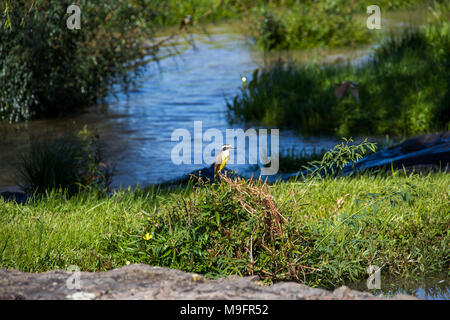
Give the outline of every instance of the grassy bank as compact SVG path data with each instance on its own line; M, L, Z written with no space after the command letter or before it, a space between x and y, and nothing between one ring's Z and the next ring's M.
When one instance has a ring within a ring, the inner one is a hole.
M399 37L389 39L375 51L371 61L361 66L343 65L318 65L278 64L261 71L257 70L250 81L242 87L242 92L228 103L230 121L252 122L281 127L291 127L305 134L369 135L379 135L386 134L402 136L449 129L450 121L449 115L450 69L448 54L450 50L449 15L449 7L442 5L435 13L434 21L420 30L409 30ZM334 94L335 84L348 80L358 83L360 102L359 104L350 93L339 100Z
M366 279L366 268L372 264L382 266L383 273L415 277L449 269L449 205L450 175L441 173L422 175L397 172L393 175L366 175L350 178L311 179L304 181L281 182L268 186L241 181L224 181L220 184L189 186L185 189L162 191L155 188L131 191L119 191L106 198L81 193L70 198L60 192L49 193L24 206L0 200L0 267L37 272L77 265L83 270L95 271L106 270L137 262L170 267L215 276L258 274L265 279L272 281L292 279L308 284L330 287L348 280Z

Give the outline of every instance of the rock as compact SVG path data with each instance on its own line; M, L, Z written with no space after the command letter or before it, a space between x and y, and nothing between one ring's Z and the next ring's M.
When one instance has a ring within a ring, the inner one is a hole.
M338 300L347 299L361 299L365 300L382 299L369 293L356 291L343 286L333 291L308 287L302 284L291 282L278 283L270 286L265 285L256 277L241 277L235 276L214 280L207 279L200 275L172 269L157 267L141 264L135 264L105 272L82 272L76 277L79 281L78 286L73 283L74 273L62 271L53 271L42 273L25 273L20 271L0 269L0 299L48 299L52 300L69 299L76 300L97 299L102 300L109 299L162 299L166 300L179 299L243 299L247 300L256 299L281 299L285 300L300 299L315 300L334 299ZM393 299L418 299L414 297L401 295L393 297Z

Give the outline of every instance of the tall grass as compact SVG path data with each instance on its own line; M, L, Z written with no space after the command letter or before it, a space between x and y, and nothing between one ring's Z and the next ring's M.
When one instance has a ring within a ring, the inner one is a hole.
M330 178L288 182L265 185L259 182L235 180L185 189L119 191L110 198L98 198L93 194L82 193L69 198L58 192L38 197L26 206L0 200L0 220L2 227L0 235L0 267L34 272L65 268L72 263L88 271L109 270L129 263L145 263L202 273L212 277L232 275L258 275L267 281L296 280L309 285L331 287L350 281L366 279L366 267L374 264L382 268L383 275L393 274L416 278L449 269L449 175L441 172L427 175L410 174L406 175L399 172L395 176L383 175L361 175L350 178Z
M449 98L450 78L450 66L448 56L450 49L450 42L448 17L449 5L443 5L435 9L437 19L421 30L409 30L399 37L392 37L376 49L370 62L361 66L343 65L297 65L293 63L286 65L280 63L261 71L255 71L251 80L232 101L227 102L230 122L246 121L282 127L291 127L305 134L334 134L343 136L368 134L373 135L386 134L404 136L432 131L448 130L450 125L450 102ZM340 100L333 95L334 85L347 80L358 82L361 103L357 103L350 94Z

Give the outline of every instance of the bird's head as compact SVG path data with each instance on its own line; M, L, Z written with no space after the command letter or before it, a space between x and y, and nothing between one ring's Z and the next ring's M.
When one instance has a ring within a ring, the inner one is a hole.
M224 144L221 149L223 151L234 149L236 148L234 147L233 146L228 144Z

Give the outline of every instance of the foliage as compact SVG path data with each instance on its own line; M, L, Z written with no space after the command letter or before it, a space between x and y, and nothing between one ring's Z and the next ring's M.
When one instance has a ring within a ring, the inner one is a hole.
M300 4L290 7L282 9L270 9L262 8L252 33L256 40L258 45L265 50L284 49L298 49L316 47L329 47L350 46L359 44L368 43L372 38L370 33L363 21L356 21L354 14L360 11L354 6L358 1L328 1L312 2L308 5Z
M369 62L361 66L345 65L313 65L277 64L262 71L255 71L251 80L241 90L241 94L227 103L230 121L236 122L244 121L276 126L291 127L305 134L370 135L390 134L396 136L405 136L433 131L449 130L450 122L449 114L450 70L448 54L450 50L450 42L448 16L448 6L435 7L437 19L421 30L410 30L398 37L392 37L376 49ZM350 94L340 100L333 95L334 85L347 80L357 81L361 103L358 104Z
M376 144L368 142L367 139L358 144L353 144L353 138L348 139L343 138L343 142L337 145L331 150L323 154L322 158L320 160L316 160L309 162L307 167L304 167L309 170L312 175L320 177L326 175L337 176L339 172L349 165L353 166L368 153L374 153L376 150Z
M140 255L146 257L144 261L149 264L181 269L186 271L202 273L214 276L232 274L257 274L272 281L279 279L298 279L303 272L308 272L308 268L298 263L294 265L293 260L300 261L301 253L294 250L300 250L301 238L278 210L269 192L268 186L260 181L246 181L241 178L229 178L222 175L222 183L210 185L208 182L195 192L199 197L186 197L186 191L173 199L175 206L163 207L154 215L149 215L144 232L152 236L139 240L134 250L138 251Z
M84 106L93 105L100 99L104 97L114 82L120 83L126 88L132 81L130 70L135 70L129 62L137 61L153 53L154 48L147 49L143 47L146 38L151 39L153 31L143 23L150 13L128 5L127 2L116 0L102 4L89 0L70 1L66 0L41 0L31 5L26 1L6 2L7 14L1 16L0 36L2 40L0 45L0 119L15 121L37 117L45 117L58 115L78 110ZM66 25L66 20L69 16L66 11L70 4L78 4L82 9L81 30L69 30ZM0 9L5 9L2 1Z
M329 89L330 81L328 74L335 72L330 68L319 68L312 66L297 67L293 65L284 65L279 63L267 70L255 70L251 79L246 86L241 87L241 94L235 97L232 102L227 101L228 111L228 116L231 122L255 122L267 125L293 127L303 133L315 134L326 133L325 128L329 131L333 129L338 116L329 112L337 100Z
M81 188L85 188L91 191L98 191L102 193L108 190L114 170L113 167L103 162L101 150L98 136L87 131L87 127L77 136L69 133L61 136L48 136L33 140L28 153L23 154L17 166L18 174L18 179L23 190L28 193L42 193L47 192L53 189L60 189L65 190L70 194L77 192Z

